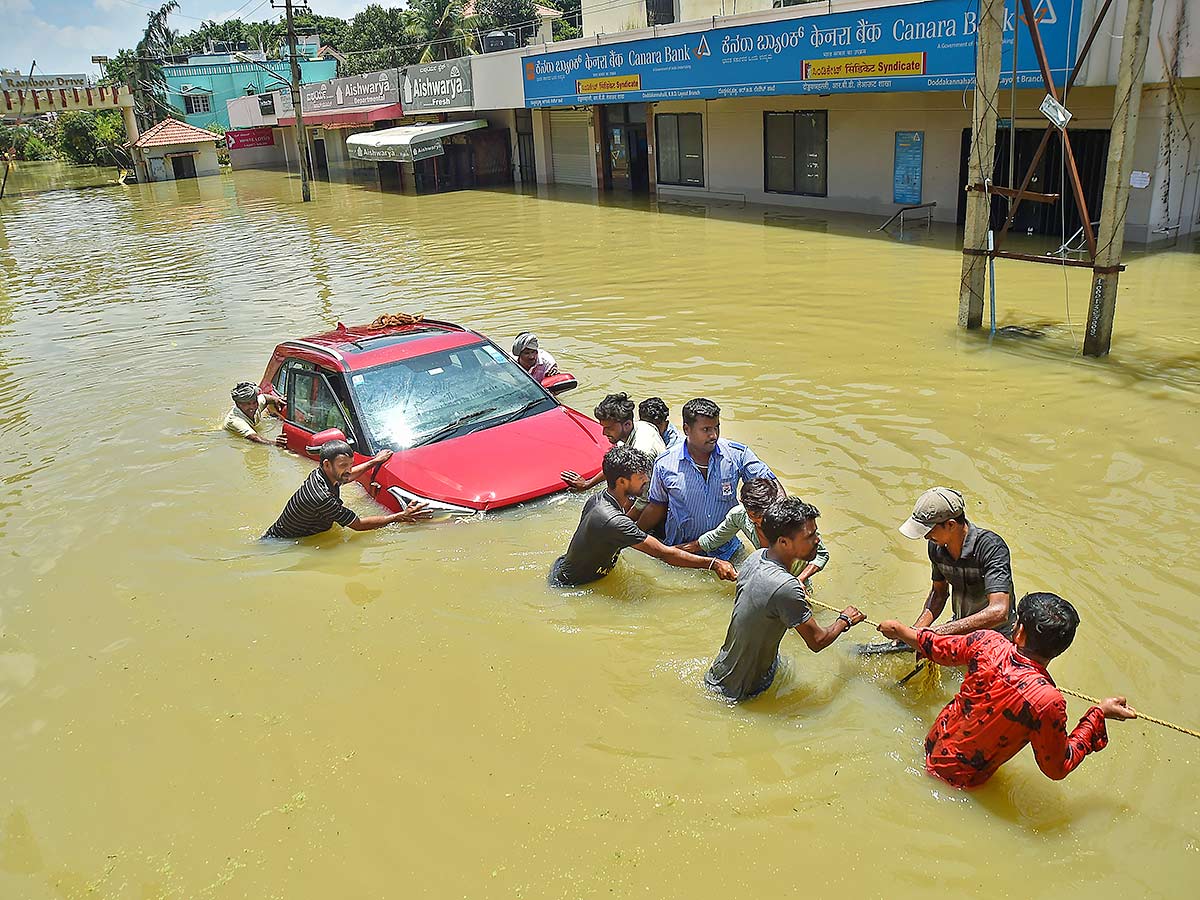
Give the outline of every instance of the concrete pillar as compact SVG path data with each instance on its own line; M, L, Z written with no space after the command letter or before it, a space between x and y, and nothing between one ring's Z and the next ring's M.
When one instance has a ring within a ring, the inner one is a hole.
M536 180L538 184L549 184L553 182L552 145L549 111L544 108L532 109L532 119L534 135Z
M1001 65L1003 0L980 0L977 38L976 71L977 81L973 100L971 146L968 170L968 185L981 184L993 176L997 119L997 97ZM959 328L974 329L982 325L988 258L968 251L986 251L990 216L990 196L973 190L967 197L958 319Z
M132 95L126 93L119 96L118 102L121 109L128 140L131 144L137 140L140 136L140 131L137 123L134 106L134 101Z
M1123 248L1126 216L1141 100L1141 93L1152 12L1152 0L1128 0L1114 101L1114 112L1097 244L1097 249L1083 353L1090 356L1105 356L1110 349L1118 286L1120 258Z

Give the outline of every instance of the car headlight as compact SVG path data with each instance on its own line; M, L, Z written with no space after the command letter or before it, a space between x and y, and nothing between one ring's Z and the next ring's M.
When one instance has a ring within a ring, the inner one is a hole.
M426 504L430 512L436 515L459 517L474 517L483 515L482 511L458 505L443 502L423 497L394 486L387 490L403 507L413 502L418 502Z

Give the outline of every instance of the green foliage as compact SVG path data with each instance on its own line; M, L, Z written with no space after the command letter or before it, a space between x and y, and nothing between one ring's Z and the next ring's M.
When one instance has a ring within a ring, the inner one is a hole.
M478 26L477 17L465 15L463 0L411 0L410 11L415 20L414 26L418 31L425 46L419 57L420 62L458 58L476 52L476 30Z
M351 53L342 74L352 75L409 65L418 61L421 51L420 47L401 49L394 49L422 42L422 33L415 25L415 19L408 10L397 8L386 8L373 3L356 15L349 23L340 51Z
M582 23L581 0L542 0L543 5L550 5L555 7L563 13L562 17L554 22L553 30L555 41L575 39L582 36Z
M43 134L38 130L49 131L48 122L36 126L25 124L10 126L0 125L0 157L7 158L10 150L13 150L13 158L17 160L45 160L53 158L53 153Z
M61 157L77 164L102 166L120 164L124 154L120 147L127 140L120 110L71 110L59 115L56 125L57 150Z
M221 123L214 121L205 126L207 130L220 136L221 140L216 145L218 160L220 165L226 166L231 164L229 150L225 139L225 135L227 130Z
M476 16L479 21L479 27L486 30L518 26L522 36L528 36L537 26L533 0L477 0L475 7Z

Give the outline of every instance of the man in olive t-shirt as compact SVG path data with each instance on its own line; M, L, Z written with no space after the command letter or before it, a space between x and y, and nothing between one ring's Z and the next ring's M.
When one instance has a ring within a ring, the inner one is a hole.
M730 563L696 555L665 545L645 533L629 518L627 511L648 483L654 460L645 453L625 447L613 447L603 458L603 472L609 487L588 500L566 554L556 560L551 570L550 581L559 586L576 586L596 580L612 571L622 550L631 547L679 567L711 569L723 580L736 580L737 572Z
M795 628L812 652L818 652L833 643L836 638L863 619L863 614L853 606L846 607L830 627L823 627L815 622L799 581L791 574L790 569L797 560L812 560L816 555L819 538L816 523L820 511L795 497L775 502L765 513L762 526L769 543L768 547L751 554L739 570L734 608L724 644L705 677L705 682L726 699L736 701L748 699L765 691L773 683L778 665L778 651L786 631Z

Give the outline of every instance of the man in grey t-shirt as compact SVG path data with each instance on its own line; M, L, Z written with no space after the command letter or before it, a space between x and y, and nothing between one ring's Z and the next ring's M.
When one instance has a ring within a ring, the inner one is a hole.
M789 570L797 560L811 561L816 555L819 538L815 520L820 514L816 508L796 498L789 498L774 503L764 515L762 528L769 543L766 548L751 554L739 571L734 609L724 645L706 675L705 682L730 701L745 700L765 691L773 682L778 664L778 651L784 635L790 629L796 629L812 652L820 652L865 616L853 606L847 606L830 627L823 627L815 622L801 586Z
M626 513L646 486L655 460L647 454L627 447L613 447L603 458L603 472L607 482L607 489L588 499L566 554L556 560L551 570L550 581L559 586L575 586L596 580L608 574L615 566L621 550L630 547L679 567L710 569L722 580L735 580L738 574L731 563L697 555L663 544L640 529Z
M960 492L944 487L936 487L922 493L909 519L900 526L900 532L910 539L926 538L931 570L932 587L921 612L913 627L919 629L932 626L944 609L947 599L951 600L953 619L933 629L942 634L966 634L979 629L993 629L1010 638L1015 626L1014 586L1009 548L1001 536L968 521L965 515L965 500Z

